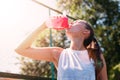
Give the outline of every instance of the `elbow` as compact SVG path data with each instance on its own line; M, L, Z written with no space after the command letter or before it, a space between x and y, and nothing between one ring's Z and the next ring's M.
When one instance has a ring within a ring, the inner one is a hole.
M22 55L24 50L22 49L16 48L15 51L16 53Z
M19 54L21 54L21 50L17 48L14 50L14 51Z
M27 54L30 48L22 48L18 47L14 50L17 54L22 55L24 55L22 56L26 55L26 52Z

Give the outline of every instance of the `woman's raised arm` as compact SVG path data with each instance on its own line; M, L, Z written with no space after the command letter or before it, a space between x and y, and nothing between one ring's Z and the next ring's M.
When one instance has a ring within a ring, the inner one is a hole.
M43 47L37 48L33 47L35 48L31 47L31 46L34 40L35 40L39 33L40 33L47 28L46 23L45 25L45 21L43 24L34 31L28 36L27 37L26 39L22 41L22 42L15 50L17 53L23 56L25 56L33 59L40 60L52 61L53 59L53 54L51 53L55 53L60 51L59 50L61 51L61 48L56 47L52 48L54 47Z

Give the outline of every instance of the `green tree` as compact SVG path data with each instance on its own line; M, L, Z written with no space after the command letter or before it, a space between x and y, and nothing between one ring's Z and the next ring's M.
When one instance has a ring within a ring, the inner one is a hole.
M120 78L118 75L120 76L120 69L119 71L120 66L117 65L119 65L120 61L120 54L119 56L120 48L120 5L119 7L120 3L116 0L58 0L58 7L63 11L65 11L70 15L76 18L77 19L83 19L88 21L92 24L97 38L103 51L107 64L108 74L109 80L119 80ZM118 66L117 68L116 69L113 67Z

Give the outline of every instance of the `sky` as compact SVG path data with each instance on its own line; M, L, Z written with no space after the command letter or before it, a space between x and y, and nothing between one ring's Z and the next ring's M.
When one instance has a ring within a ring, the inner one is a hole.
M16 62L20 62L15 58L19 56L14 50L17 46L20 41L28 34L33 30L39 26L44 21L49 17L49 13L48 9L41 6L31 0L0 0L0 71L15 73L19 73L19 67L15 65ZM57 0L37 0L53 8L55 8L55 1Z

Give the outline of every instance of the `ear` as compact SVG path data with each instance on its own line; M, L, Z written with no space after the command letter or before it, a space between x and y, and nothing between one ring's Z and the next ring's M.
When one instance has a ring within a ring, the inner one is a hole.
M83 33L86 39L90 34L90 30L84 30Z
M87 35L85 34L90 34L90 30L87 30L87 29L83 31L83 34Z

